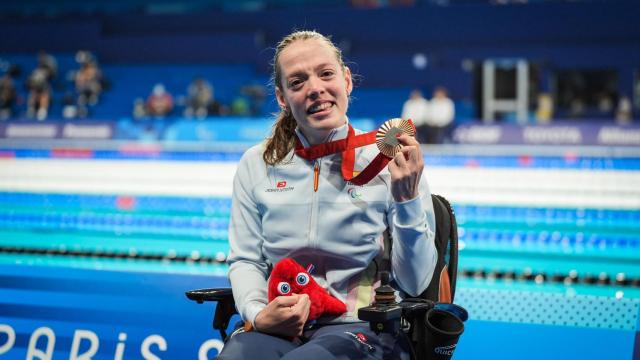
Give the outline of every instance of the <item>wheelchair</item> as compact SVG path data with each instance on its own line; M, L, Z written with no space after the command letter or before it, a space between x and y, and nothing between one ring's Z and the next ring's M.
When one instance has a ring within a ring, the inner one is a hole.
M374 303L358 310L358 319L368 322L375 333L405 331L411 343L411 358L417 360L448 359L452 357L459 338L464 329L464 322L468 317L466 310L460 306L454 304L458 259L458 243L457 226L453 209L448 201L440 195L432 195L432 199L436 221L436 232L435 241L438 257L432 280L426 290L416 298L405 298L399 303L395 303L395 289L389 285L389 272L380 271L381 286L377 288ZM232 316L237 313L231 288L216 288L186 291L187 298L201 304L205 302L217 302L213 319L213 328L219 331L221 337L224 342L231 336L227 332ZM391 239L386 231L384 261L390 261Z

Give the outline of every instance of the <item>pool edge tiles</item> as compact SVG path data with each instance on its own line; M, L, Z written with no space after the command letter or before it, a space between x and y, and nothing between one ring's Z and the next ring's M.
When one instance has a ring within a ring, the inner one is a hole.
M557 293L549 293L493 289L459 288L456 294L456 302L468 310L470 319L486 321L561 326L636 331L639 325L638 321L640 305L640 299L585 295L569 295Z
M204 264L197 262L183 262L179 263L163 260L158 261L154 260L108 259L88 257L89 258L80 258L61 256L49 256L45 255L37 256L27 256L20 254L0 254L0 272L4 268L13 266L23 270L28 268L35 269L49 268L50 269L67 269L79 271L98 271L128 273L171 274L180 275L198 275L227 278L228 267L226 264L218 263L210 263Z

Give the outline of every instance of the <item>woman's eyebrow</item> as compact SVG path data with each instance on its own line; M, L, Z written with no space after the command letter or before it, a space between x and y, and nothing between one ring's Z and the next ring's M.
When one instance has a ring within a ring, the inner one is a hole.
M286 78L289 79L293 77L298 77L306 75L304 74L306 73L302 70L298 70L293 72L292 73L287 75Z
M305 70L301 69L297 70L296 70L291 73L286 75L285 78L288 79L295 77L301 77L305 76L306 72ZM315 71L328 68L334 69L335 68L335 64L329 63L323 63L321 64L320 64L315 67Z
M335 68L335 64L329 63L323 63L316 66L316 69L331 68Z

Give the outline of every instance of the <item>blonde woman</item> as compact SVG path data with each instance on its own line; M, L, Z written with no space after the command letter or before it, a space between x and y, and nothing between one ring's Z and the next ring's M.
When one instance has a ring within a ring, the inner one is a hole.
M287 36L278 44L273 62L275 94L281 111L276 120L272 136L264 142L249 149L240 161L234 181L229 237L229 276L238 310L244 320L252 325L253 331L236 334L228 341L219 359L266 359L409 358L406 339L386 333L377 335L357 319L357 309L372 302L373 289L378 281L376 260L383 252L383 232L388 228L392 234L391 275L400 295L419 295L429 284L436 261L434 241L435 222L429 188L423 174L422 154L418 142L408 135L400 135L397 140L405 146L381 171L364 184L357 185L352 176L363 170L378 154L376 145L358 147L350 161L345 151L323 153L312 158L307 156L319 148L326 149L352 135L363 133L352 128L347 117L350 95L353 89L351 72L344 63L340 50L326 37L314 31L298 31ZM267 281L271 266L284 257L291 257L304 266L313 265L312 277L324 288L347 305L347 313L337 317L322 317L311 326L307 323L310 301L306 295L281 296L267 302Z

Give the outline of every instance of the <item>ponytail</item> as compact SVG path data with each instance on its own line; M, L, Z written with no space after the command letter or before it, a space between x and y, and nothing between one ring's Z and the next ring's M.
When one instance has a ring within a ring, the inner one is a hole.
M295 146L295 129L297 124L291 112L287 110L281 110L273 127L273 133L267 140L265 150L263 154L264 161L269 165L275 165L283 161L286 156Z

